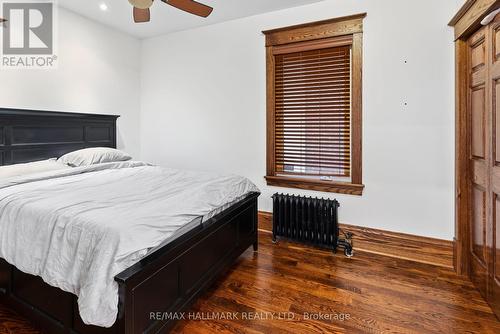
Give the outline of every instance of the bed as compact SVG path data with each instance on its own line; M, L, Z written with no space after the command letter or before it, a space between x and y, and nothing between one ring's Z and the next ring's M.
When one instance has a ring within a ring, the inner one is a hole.
M0 258L0 302L5 303L31 320L48 334L68 333L79 334L108 334L165 333L175 324L175 317L162 317L161 321L151 314L161 312L165 314L185 311L208 286L233 264L238 257L251 246L257 252L257 203L258 191L252 191L232 202L202 223L190 227L186 232L148 252L142 259L114 276L118 289L118 313L115 324L109 328L85 325L80 316L76 295L46 284L39 276L27 274ZM101 147L116 148L116 121L119 116L6 109L0 109L0 166L36 161L62 155L82 148Z

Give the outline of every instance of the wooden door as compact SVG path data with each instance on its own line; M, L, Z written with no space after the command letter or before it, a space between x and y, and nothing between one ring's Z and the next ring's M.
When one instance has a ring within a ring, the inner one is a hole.
M500 228L496 229L500 222L500 17L489 25L482 28L468 39L469 55L469 94L468 113L470 153L469 157L471 174L470 179L471 212L470 227L470 269L471 279L500 319Z
M500 318L500 14L496 18L488 27L488 33L490 37L491 56L488 75L491 88L490 99L490 103L492 112L491 119L491 159L492 159L490 176L491 180L491 201L492 205L491 220L486 227L486 243L488 254L489 263L488 290L488 295L487 299L498 317Z
M487 294L488 258L486 243L486 232L489 207L488 203L489 187L488 177L489 173L489 139L490 134L488 116L488 87L487 83L488 65L488 45L487 40L488 30L485 26L471 37L468 42L469 48L469 64L470 74L469 97L469 127L470 135L471 195L471 236L470 240L471 278L482 294L486 298Z

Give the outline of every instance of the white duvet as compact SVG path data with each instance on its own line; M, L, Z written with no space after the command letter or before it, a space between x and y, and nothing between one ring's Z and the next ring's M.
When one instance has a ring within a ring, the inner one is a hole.
M109 328L116 322L118 303L118 287L113 277L132 265L146 255L149 250L161 244L181 228L201 216L207 219L219 210L247 194L258 190L248 179L233 175L218 175L166 169L134 161L103 164L0 180L0 256L24 272L42 277L46 283L78 296L79 311L84 323Z

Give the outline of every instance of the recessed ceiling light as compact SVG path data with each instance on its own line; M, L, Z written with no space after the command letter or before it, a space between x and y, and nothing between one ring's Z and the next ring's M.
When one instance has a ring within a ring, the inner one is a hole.
M106 3L101 3L99 6L100 10L103 11L107 11L108 9L108 7Z

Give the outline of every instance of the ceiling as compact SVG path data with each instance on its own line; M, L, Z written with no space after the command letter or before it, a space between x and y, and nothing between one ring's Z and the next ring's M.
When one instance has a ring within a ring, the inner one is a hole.
M81 15L117 29L139 38L146 38L221 22L297 6L319 2L324 0L197 0L214 8L212 14L206 19L191 15L168 5L158 0L153 5L151 9L151 23L133 24L132 7L127 0L59 0L58 5ZM101 10L102 3L108 7L106 11Z

